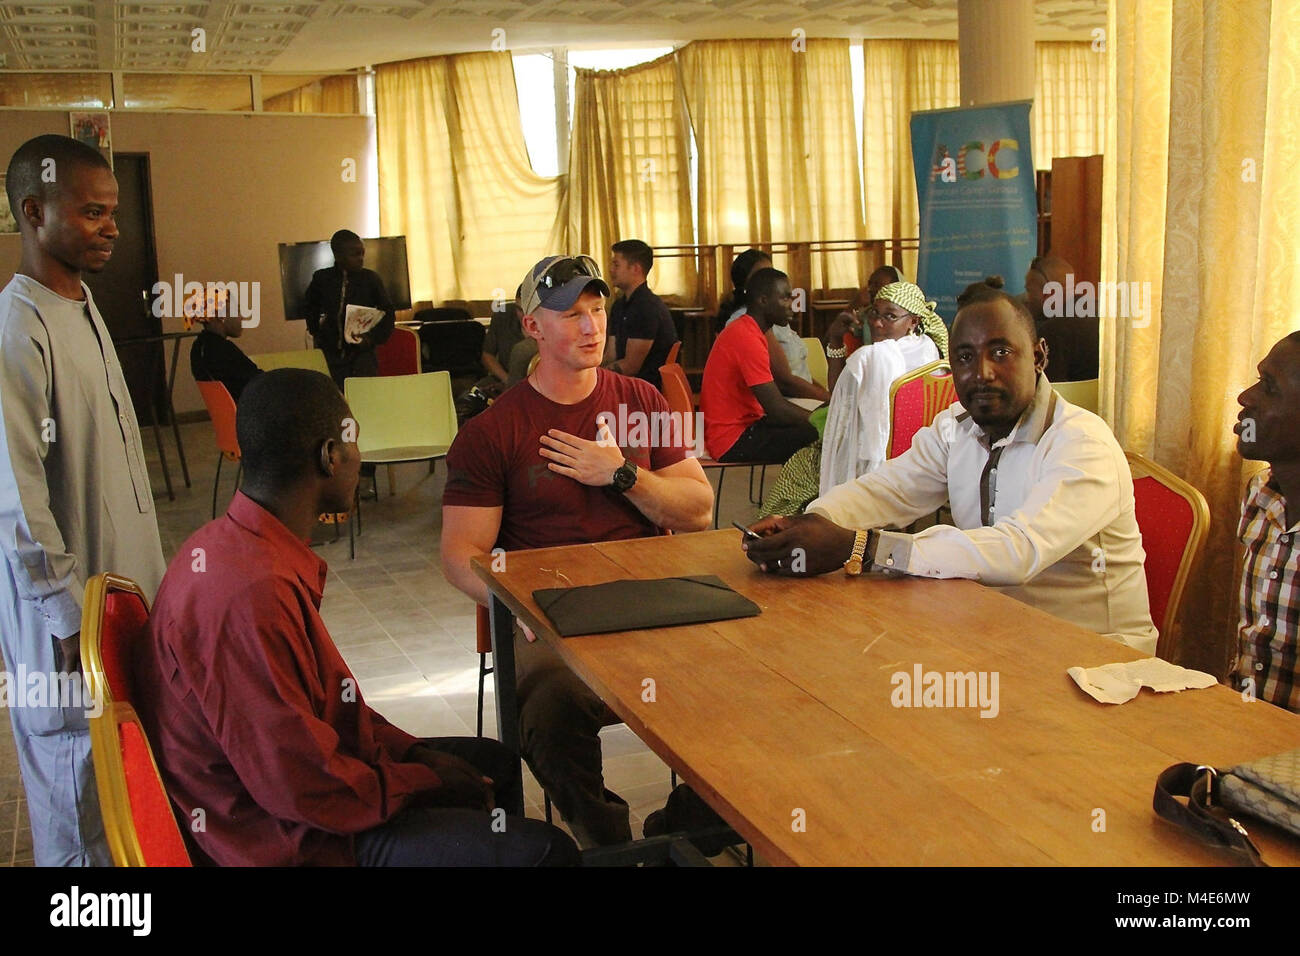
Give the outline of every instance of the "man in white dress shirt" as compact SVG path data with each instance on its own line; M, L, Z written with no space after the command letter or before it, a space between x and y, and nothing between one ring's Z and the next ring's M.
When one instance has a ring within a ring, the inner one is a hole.
M812 503L804 516L767 518L753 527L764 539L742 545L763 570L784 574L818 574L842 567L851 574L870 566L925 577L974 579L1068 621L1154 654L1157 635L1150 616L1131 475L1123 452L1102 419L1059 398L1044 373L1046 355L1026 308L1001 291L990 290L959 311L950 336L950 358L960 404L949 407L916 435L910 450L872 473L835 487ZM956 526L934 526L914 535L877 529L905 526L948 501Z
M11 677L9 707L27 802L37 865L111 865L98 806L86 715L95 705L81 693L28 693L34 684L79 688L81 608L86 579L106 570L134 578L151 600L165 569L139 430L123 374L105 325L80 274L104 269L116 238L117 183L108 164L98 152L67 137L44 134L21 145L9 163L6 188L23 239L19 270L0 294L0 540L0 649Z

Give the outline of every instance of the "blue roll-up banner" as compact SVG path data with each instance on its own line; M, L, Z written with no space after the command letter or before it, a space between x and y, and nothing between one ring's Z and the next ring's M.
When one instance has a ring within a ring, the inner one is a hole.
M1024 293L1024 276L1037 250L1037 201L1029 122L1030 101L912 113L910 125L920 219L920 244L917 282L950 325L956 313L956 296L968 285L991 275L1001 275L1010 294Z

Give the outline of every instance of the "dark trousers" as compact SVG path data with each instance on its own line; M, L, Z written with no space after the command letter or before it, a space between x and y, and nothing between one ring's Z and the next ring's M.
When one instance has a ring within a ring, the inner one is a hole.
M335 384L342 392L346 378L353 377L373 377L378 375L378 359L373 347L369 348L349 347L343 355L338 354L337 349L316 344L325 353L326 361Z
M514 642L516 659L521 748L530 769L583 846L610 845L632 840L628 803L604 787L599 732L605 724L615 721L604 704L544 641L527 642L516 625Z
M785 462L797 451L817 440L819 436L815 427L806 421L798 424L784 425L772 424L765 416L747 428L737 440L718 460L724 462Z
M463 758L493 782L495 806L505 811L505 815L468 809L419 807L405 809L386 823L358 834L354 842L358 866L389 867L426 866L553 866L576 865L581 861L575 844L565 833L545 822L524 818L522 781L518 759L500 743L489 738L431 738L424 741L437 750Z

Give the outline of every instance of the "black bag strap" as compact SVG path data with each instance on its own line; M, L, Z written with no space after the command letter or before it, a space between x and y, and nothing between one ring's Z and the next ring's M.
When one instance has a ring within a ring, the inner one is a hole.
M1217 816L1209 808L1218 805L1220 771L1208 766L1180 762L1168 768L1158 776L1153 799L1153 808L1160 817L1188 830L1204 842L1237 855L1252 866L1267 866L1246 830L1236 819ZM1188 798L1185 804L1176 798L1184 796Z

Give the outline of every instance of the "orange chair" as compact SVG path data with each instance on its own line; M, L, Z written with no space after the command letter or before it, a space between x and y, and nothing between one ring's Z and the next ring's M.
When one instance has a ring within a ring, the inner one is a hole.
M216 517L218 487L223 459L238 462L235 484L237 489L242 471L242 465L236 430L236 404L223 383L215 381L198 381L197 385L201 394L213 425L219 454L212 499L212 518Z
M679 364L671 363L661 366L660 371L663 391L671 412L680 416L683 430L683 440L688 449L695 448L697 439L695 432L695 409L691 391L683 368ZM765 468L769 465L782 465L777 461L739 462L722 462L702 456L697 459L702 467L707 470L716 469L719 476L714 508L714 527L718 526L721 493L726 470L730 468L750 468L751 500L754 468ZM762 487L760 482L759 499L762 499Z
M483 718L485 678L494 673L494 668L487 665L487 657L492 651L489 609L485 606L476 604L476 649L480 659L479 666L476 737L483 737Z
M665 359L664 364L677 364L677 361L681 347L681 340L677 340L671 347L670 350Z
M397 325L387 341L375 348L380 376L419 374L421 370L420 363L420 343L418 335L409 329Z
M901 376L892 383L889 396L891 428L886 457L892 459L900 456L910 448L914 437L920 429L931 424L938 414L956 401L956 393L950 367L946 361L940 360Z
M188 866L192 865L144 730L133 707L132 653L144 638L149 612L146 598L133 581L104 572L88 580L84 598L81 637L81 655L87 690L100 712L89 721L93 761L105 834L116 866Z
M1198 490L1163 467L1136 453L1126 452L1133 478L1136 515L1146 557L1144 565L1151 616L1159 631L1157 657L1169 659L1174 624L1190 569L1202 549L1210 521L1209 509L1205 498Z

